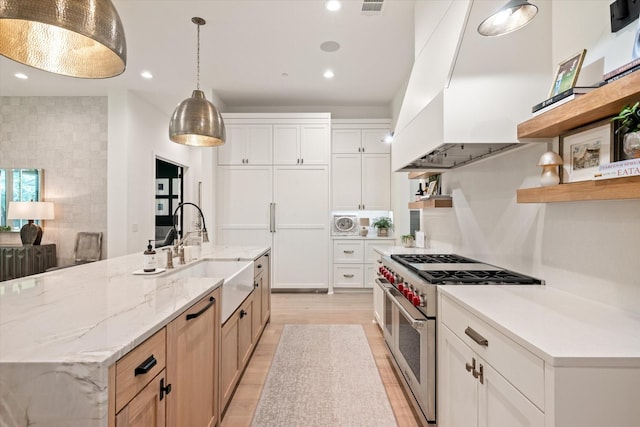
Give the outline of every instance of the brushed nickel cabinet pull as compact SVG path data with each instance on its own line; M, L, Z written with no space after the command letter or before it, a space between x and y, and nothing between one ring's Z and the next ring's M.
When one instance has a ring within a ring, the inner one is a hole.
M488 345L488 340L485 338L480 334L470 327L465 328L465 334L471 338L473 340L479 345L487 347Z
M346 254L353 254L354 252L354 250L344 250L342 251Z
M467 371L468 372L472 372L472 370L475 371L476 366L476 362L475 358L472 358L472 362L471 364L467 363L466 362L465 367Z
M352 274L344 274L343 276L346 278L352 278L355 276Z

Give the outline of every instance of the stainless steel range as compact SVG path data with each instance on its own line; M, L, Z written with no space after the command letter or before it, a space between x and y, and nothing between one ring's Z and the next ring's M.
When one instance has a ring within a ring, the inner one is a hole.
M425 424L436 425L436 324L437 314L436 305L437 285L480 285L484 284L535 285L545 284L541 280L492 265L454 254L401 254L382 257L381 264L378 269L376 282L384 291L383 332L385 342L408 391L414 397L417 411Z

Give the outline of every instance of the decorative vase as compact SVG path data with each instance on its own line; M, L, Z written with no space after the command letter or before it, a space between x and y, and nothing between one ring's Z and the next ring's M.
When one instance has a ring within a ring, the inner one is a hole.
M411 237L407 237L402 239L403 245L406 248L410 248L414 247L414 239Z
M388 237L388 229L386 228L378 228L377 231L377 236L382 237Z
M540 181L542 186L551 186L559 184L560 180L557 170L557 165L544 165L542 171Z
M640 158L640 131L636 131L634 132L630 132L624 135L623 144L623 150L625 154L631 158Z

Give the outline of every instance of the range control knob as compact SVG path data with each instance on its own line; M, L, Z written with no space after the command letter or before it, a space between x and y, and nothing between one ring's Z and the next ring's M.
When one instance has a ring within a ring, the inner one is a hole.
M398 290L401 292L403 292L405 288L404 284L403 283L399 283L398 286Z
M415 294L414 295L412 299L412 302L414 306L421 306L421 297L419 295Z
M415 292L409 291L406 296L409 301L413 301L413 300L415 294L413 293Z

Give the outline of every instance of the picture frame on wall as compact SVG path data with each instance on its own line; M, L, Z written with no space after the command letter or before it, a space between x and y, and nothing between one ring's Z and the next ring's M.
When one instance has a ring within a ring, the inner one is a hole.
M159 216L163 216L170 215L170 208L169 203L170 205L170 199L156 199L156 215Z
M169 180L169 178L157 178L156 181L156 195L161 196L166 196L170 195Z
M559 149L563 162L560 172L561 183L566 183L592 180L599 171L599 165L609 163L613 160L613 125L609 118L559 136Z
M575 87L586 53L586 49L582 49L582 50L558 64L551 88L548 97L549 98Z

